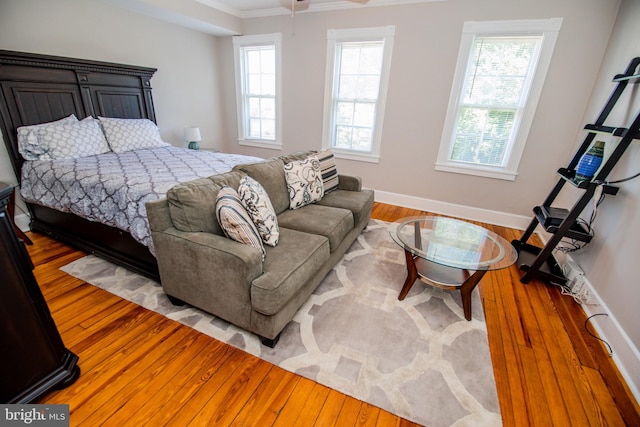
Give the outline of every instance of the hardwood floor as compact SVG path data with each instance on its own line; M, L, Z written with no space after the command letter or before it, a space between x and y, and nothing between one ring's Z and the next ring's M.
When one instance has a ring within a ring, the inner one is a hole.
M71 387L46 394L38 403L66 403L70 405L72 425L96 426L149 425L330 426L410 426L415 424L277 367L65 274L58 268L86 254L41 235L29 233L35 245L27 247L35 266L34 271L66 346L80 357L81 376ZM602 344L585 332L585 313L570 297L562 296L557 288L535 281L525 286L519 282L519 271L514 266L506 270L487 273L479 286L485 312L490 346L504 426L640 426L640 409ZM373 218L389 221L425 212L376 203ZM520 237L520 231L482 224L509 240Z

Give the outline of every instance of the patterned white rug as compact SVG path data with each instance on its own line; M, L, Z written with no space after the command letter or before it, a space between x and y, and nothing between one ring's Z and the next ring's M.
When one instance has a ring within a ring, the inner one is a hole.
M500 426L501 421L482 308L477 288L473 295L473 319L469 322L464 319L459 293L439 290L417 283L404 301L398 301L397 297L406 276L404 253L389 237L386 222L373 220L339 263L329 274L283 332L279 342L274 349L263 346L258 337L190 306L176 307L169 302L159 284L94 256L88 256L62 267L64 271L87 282L193 328L288 370L418 423L429 426Z

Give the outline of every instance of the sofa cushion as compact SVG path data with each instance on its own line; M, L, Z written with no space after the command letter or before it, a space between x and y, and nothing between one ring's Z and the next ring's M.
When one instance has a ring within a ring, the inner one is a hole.
M224 186L218 193L216 199L216 216L219 224L227 237L235 241L252 246L261 250L263 261L265 257L265 251L261 237L252 220L242 203L236 190L229 186Z
M167 199L171 218L175 227L179 230L189 232L207 232L220 235L224 235L217 221L215 209L217 193L223 186L228 185L234 188L238 188L240 180L245 174L238 172L229 172L207 178L201 178L174 186L167 193Z
M242 202L258 231L264 243L271 246L276 246L279 238L279 231L276 214L268 196L262 185L249 176L246 176L241 179L238 189L238 194Z
M360 191L335 190L327 194L316 204L320 205L346 209L350 210L354 217L355 224L359 224L366 217L367 221L369 219L374 200L374 190L364 189Z
M289 195L291 209L297 209L320 200L324 194L322 178L317 157L312 156L304 160L296 160L284 165L285 177Z
M261 184L267 192L276 214L278 214L289 208L289 199L287 187L285 179L284 168L284 164L281 159L275 158L261 162L249 164L238 165L234 167L233 171L240 171L251 177Z
M263 274L254 280L251 286L251 304L253 309L265 315L272 315L278 313L295 294L299 291L301 286L317 273L329 258L329 244L326 238L293 230L281 228L280 243L275 247L266 247L267 255L263 265Z
M315 204L311 204L299 209L285 211L278 216L278 222L281 230L286 228L313 234L323 236L329 239L331 252L338 247L345 237L354 227L354 220L351 211L344 209Z

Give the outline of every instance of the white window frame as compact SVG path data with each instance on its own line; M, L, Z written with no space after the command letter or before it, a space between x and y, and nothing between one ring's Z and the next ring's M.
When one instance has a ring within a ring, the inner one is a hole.
M562 22L561 18L550 19L468 22L464 22L463 31L451 93L435 170L509 180L515 180L522 155L551 60L557 38ZM472 62L472 49L475 36L487 37L494 36L530 36L534 35L543 36L540 51L533 75L526 103L514 125L514 136L511 140L510 146L506 149L505 158L502 166L490 166L457 162L449 159L453 149L456 121L467 68Z
M395 30L395 26L337 30L327 30L327 48L325 94L323 124L323 149L331 149L335 157L369 162L378 163L380 158L381 141L388 87ZM365 41L383 41L384 46L378 98L376 102L371 151L367 152L337 148L333 147L334 109L334 95L338 81L337 77L339 73L339 62L336 57L337 51L336 47L338 43Z
M263 148L278 149L282 149L282 85L281 81L282 69L282 50L281 45L282 37L281 33L273 33L269 34L264 34L241 36L233 36L236 90L237 115L238 127L238 144L243 145ZM255 46L266 46L272 44L275 48L275 73L276 77L275 110L275 139L271 140L249 137L248 130L248 118L246 113L248 108L244 103L245 97L246 77L244 59L242 52L243 48Z

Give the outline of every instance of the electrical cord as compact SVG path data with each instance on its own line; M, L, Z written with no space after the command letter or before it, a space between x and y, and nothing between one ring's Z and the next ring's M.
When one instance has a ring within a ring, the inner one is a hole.
M603 183L610 184L617 184L629 181L636 178L640 177L640 172L638 172L638 173L629 177L623 179L612 181L607 181Z
M581 305L586 305L588 302L588 297L579 293L573 291L570 286L566 282L565 284L553 283L560 288L561 295L571 296L575 302ZM567 266L566 264L562 269L562 273L566 278L568 275Z
M580 224L585 228L587 233L594 237L595 235L595 231L592 226L596 218L599 205L604 201L605 195L603 191L604 182L598 182L594 195L594 202L593 209L590 216L589 221L587 221L579 217L576 219L576 223ZM569 253L577 251L585 247L589 243L576 240L577 239L571 239L569 240L563 240L564 245L559 245L554 249L563 253Z
M604 343L608 349L609 353L609 356L612 357L613 355L613 350L609 343L596 335L589 330L588 325L589 322L593 317L602 315L607 316L609 315L606 313L597 313L588 317L585 321L584 327L588 334Z
M563 240L563 245L557 245L555 249L556 251L564 253L569 253L577 251L581 249L586 246L586 242L581 242L572 238L571 240Z
M634 179L640 177L640 172L636 174L619 180L609 181L594 181L597 185L594 195L594 206L588 222L579 217L576 222L584 226L587 232L593 236L595 236L595 232L592 226L596 218L599 205L602 203L605 197L603 185L617 184L629 181ZM564 245L558 245L555 249L560 252L567 253L575 252L585 247L589 242L582 242L575 239L570 240L563 240Z
M572 297L575 302L581 305L586 305L588 302L588 300L584 298L577 293L573 292L567 285L556 284L560 289L561 295L570 296Z

